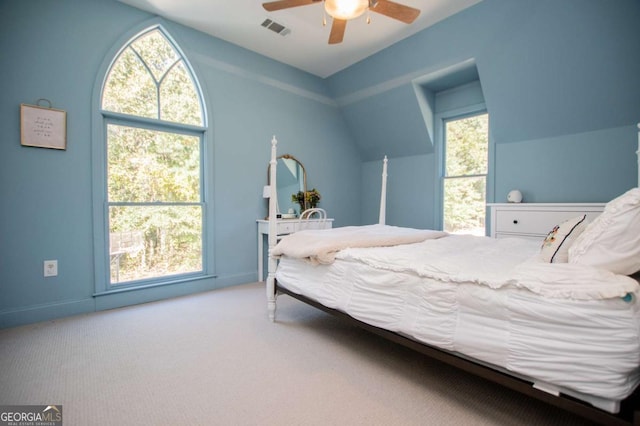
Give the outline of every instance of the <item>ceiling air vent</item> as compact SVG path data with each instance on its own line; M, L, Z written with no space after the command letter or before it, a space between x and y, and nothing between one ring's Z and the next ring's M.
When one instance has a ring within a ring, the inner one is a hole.
M261 25L262 26L274 32L283 36L285 36L291 33L291 30L283 25L273 21L270 19L265 19Z

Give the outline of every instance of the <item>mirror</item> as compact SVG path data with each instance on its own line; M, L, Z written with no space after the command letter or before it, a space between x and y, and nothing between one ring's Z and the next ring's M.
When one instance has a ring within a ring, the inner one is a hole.
M278 209L278 213L283 215L286 219L291 208L296 214L300 214L300 205L292 201L292 195L300 191L306 191L306 172L302 163L290 154L284 154L277 158L277 177ZM268 175L267 183L270 184L270 164L267 171Z

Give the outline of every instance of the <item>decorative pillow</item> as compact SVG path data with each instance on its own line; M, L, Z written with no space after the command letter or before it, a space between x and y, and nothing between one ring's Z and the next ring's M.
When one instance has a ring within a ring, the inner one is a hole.
M586 214L565 221L560 224L555 226L547 235L542 245L541 252L541 257L545 262L554 263L568 263L568 252L569 248L579 235L584 231L587 226Z
M606 204L603 212L590 224L569 249L569 262L588 265L603 268L615 273L626 275L630 275L640 270L640 188L634 188Z

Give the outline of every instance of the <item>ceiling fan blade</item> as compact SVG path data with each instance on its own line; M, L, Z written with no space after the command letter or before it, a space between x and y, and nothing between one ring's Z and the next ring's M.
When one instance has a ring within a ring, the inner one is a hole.
M268 2L262 4L264 9L268 11L275 11L290 8L301 6L309 5L315 3L323 1L321 0L280 0L276 1Z
M335 19L334 17L331 30L328 43L331 44L337 44L342 42L343 40L347 22L347 20Z
M374 6L370 7L370 10L400 21L409 24L413 22L417 18L420 13L420 10L388 0L378 0Z

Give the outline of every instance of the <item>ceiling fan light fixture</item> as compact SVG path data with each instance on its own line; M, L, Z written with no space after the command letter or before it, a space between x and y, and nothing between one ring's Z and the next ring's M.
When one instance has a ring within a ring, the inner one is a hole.
M348 20L356 18L362 15L367 9L369 5L369 0L324 0L324 6L326 11L333 19Z

